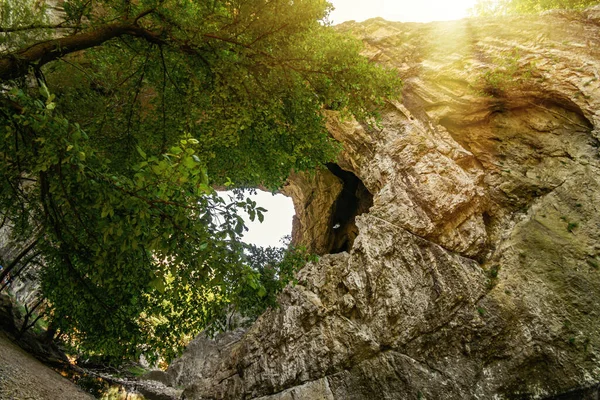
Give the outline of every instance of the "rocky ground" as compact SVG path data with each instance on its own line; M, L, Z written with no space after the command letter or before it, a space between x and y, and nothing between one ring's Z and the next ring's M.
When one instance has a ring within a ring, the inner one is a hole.
M39 361L12 342L5 334L0 332L0 400L48 400L52 399L89 400L95 398L84 392L71 382Z

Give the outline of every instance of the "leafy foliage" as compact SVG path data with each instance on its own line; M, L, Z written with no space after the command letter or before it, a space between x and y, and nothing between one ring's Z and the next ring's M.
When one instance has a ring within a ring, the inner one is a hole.
M484 16L515 14L534 14L553 9L576 9L580 10L600 3L598 0L478 0L473 9L473 14Z
M323 0L253 0L192 2L185 0L96 1L68 0L62 20L53 25L47 20L33 20L34 3L7 3L23 17L1 20L9 54L0 57L0 76L6 89L0 97L0 214L17 238L35 237L46 264L41 278L53 325L80 350L115 357L139 355L171 358L191 336L203 329L218 330L232 311L255 317L275 302L275 297L293 277L293 273L311 257L300 249L283 250L250 248L239 240L246 228L237 208L261 220L264 210L241 194L228 202L216 195L213 186L278 188L291 170L309 170L334 158L339 146L327 135L322 111L325 107L372 121L384 97L397 95L401 84L393 73L375 66L359 55L360 43L338 34L322 22L331 6ZM12 50L23 41L23 50Z
M297 283L295 277L295 273L308 262L313 262L317 261L317 256L307 253L305 249L292 246L285 249L272 247L264 248L253 246L249 246L246 252L250 266L257 274L258 281L254 282L254 288L252 282L242 290L248 291L241 296L243 300L239 306L239 312L252 318L256 318L268 307L277 307L276 295L280 293L289 282Z

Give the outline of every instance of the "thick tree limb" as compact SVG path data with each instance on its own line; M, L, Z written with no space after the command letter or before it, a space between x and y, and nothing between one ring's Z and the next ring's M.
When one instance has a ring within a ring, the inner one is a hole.
M107 41L124 35L128 35L142 38L151 43L162 44L163 40L156 34L147 30L135 23L140 17L138 16L133 22L129 21L122 21L108 24L91 31L78 34L50 40L38 43L17 52L0 57L0 80L6 80L13 79L25 76L28 72L30 67L34 65L38 67L55 60L65 55L97 46L102 44Z
M98 46L109 40L123 36L131 36L143 39L150 43L162 45L173 45L183 53L193 55L199 55L199 51L185 41L169 38L164 38L162 34L150 31L137 23L140 19L156 11L150 9L129 20L110 23L89 31L36 43L27 48L0 57L0 81L14 79L25 76L29 71L30 67L40 67L65 55ZM211 33L206 33L201 36L206 39L225 42L254 51L268 58L273 57L264 52L256 50L253 46L256 42L273 33L285 28L285 25L275 30L261 35L248 45L232 38L221 36ZM51 26L33 26L23 27L18 29L59 28L61 25Z

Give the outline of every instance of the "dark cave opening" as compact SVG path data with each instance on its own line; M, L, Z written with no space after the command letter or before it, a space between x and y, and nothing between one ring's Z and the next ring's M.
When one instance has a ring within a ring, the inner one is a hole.
M373 204L373 197L363 183L354 173L344 170L336 164L332 163L327 163L327 169L342 181L343 187L341 192L333 205L333 211L330 222L331 234L331 254L340 253L351 249L358 232L355 222L355 217L368 211Z

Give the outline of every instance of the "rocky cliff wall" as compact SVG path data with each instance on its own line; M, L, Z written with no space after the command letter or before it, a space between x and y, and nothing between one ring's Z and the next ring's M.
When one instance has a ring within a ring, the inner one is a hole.
M337 164L313 177L293 176L285 191L293 197L297 214L293 238L325 256L299 273L299 284L283 291L280 308L266 313L243 335L231 335L216 342L195 343L170 375L174 384L185 386L185 399L438 399L543 398L573 391L560 398L597 398L600 379L600 173L600 8L582 12L552 12L539 17L517 17L422 24L391 23L377 18L363 23L346 23L338 28L363 38L367 53L373 60L397 68L405 83L403 99L387 104L380 129L351 121L341 122L331 115L330 133L345 146ZM354 175L353 197L342 198L348 180L339 176L340 169ZM338 207L353 208L340 223Z

